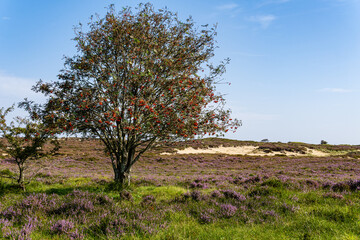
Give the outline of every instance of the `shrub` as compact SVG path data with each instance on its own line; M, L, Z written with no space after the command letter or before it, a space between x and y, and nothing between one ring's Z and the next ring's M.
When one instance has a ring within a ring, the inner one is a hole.
M148 196L144 196L142 199L142 200L141 204L144 205L150 205L154 203L155 203L155 197L152 195L146 195Z
M237 207L230 204L223 204L221 205L220 206L220 211L219 209L220 216L225 218L229 218L235 215L237 210Z
M50 229L53 234L60 234L67 233L74 228L74 223L70 221L66 220L59 220L53 224Z
M234 199L238 201L245 201L246 199L246 197L237 192L233 190L223 190L222 192L226 198Z
M350 186L345 182L337 182L339 183L335 183L331 188L332 190L337 192L350 191Z
M190 194L191 198L195 201L199 201L203 200L204 196L203 195L200 191L192 191Z
M218 190L214 190L211 194L211 197L216 198L220 198L224 195Z
M201 213L199 217L199 222L203 224L207 224L213 222L213 220L214 220L212 216L211 217L208 213L204 212L206 213Z
M330 193L332 192L323 194L323 197L328 198L338 199L342 199L345 197L341 194L337 193Z
M133 200L133 196L132 195L129 191L125 190L124 190L120 192L120 199L124 200L131 201Z

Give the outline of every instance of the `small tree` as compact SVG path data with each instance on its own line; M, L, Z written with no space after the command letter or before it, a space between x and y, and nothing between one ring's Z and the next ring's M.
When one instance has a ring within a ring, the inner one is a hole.
M191 138L207 134L224 133L230 129L235 130L240 125L240 121L230 118L230 111L223 108L225 101L220 93L215 93L215 84L224 72L228 59L216 66L207 62L214 56L214 38L216 34L215 27L210 28L203 26L201 30L196 29L191 18L183 22L178 19L177 15L165 9L154 10L151 4L140 4L135 13L128 7L116 14L112 5L104 18L91 18L88 33L82 30L81 25L76 29L77 55L71 58L65 58L65 67L58 76L60 80L49 83L39 81L33 89L49 97L47 103L43 105L30 104L27 100L23 104L29 111L42 116L47 124L60 126L63 131L70 133L81 133L95 136L103 142L111 159L116 181L122 183L129 183L131 166L157 141L165 141Z
M6 123L5 116L14 109L12 107L7 109L1 108L0 111L0 126L1 136L4 140L4 143L0 143L0 148L12 157L18 166L19 174L17 181L20 186L25 190L25 181L24 172L26 169L25 163L30 159L34 159L42 155L46 154L43 148L44 144L52 137L52 132L45 128L44 125L34 120L18 117L8 125ZM54 137L50 141L55 147L48 152L50 153L54 153L61 147Z

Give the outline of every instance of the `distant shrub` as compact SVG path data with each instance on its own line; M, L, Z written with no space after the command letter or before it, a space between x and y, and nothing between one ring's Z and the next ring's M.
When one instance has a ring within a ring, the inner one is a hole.
M360 152L358 151L352 151L347 153L343 155L340 156L345 157L356 158L356 159L360 158Z
M273 151L280 152L286 151L291 152L295 152L303 154L307 153L306 152L306 148L303 146L297 144L287 143L289 144L279 143L264 143L259 146L258 149L263 151L266 153L275 152Z
M328 144L328 142L324 140L321 140L320 144L323 145L324 145Z

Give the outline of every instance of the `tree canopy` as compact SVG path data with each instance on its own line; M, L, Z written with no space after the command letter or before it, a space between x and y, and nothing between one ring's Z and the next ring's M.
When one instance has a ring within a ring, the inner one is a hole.
M41 116L47 125L68 133L80 133L101 138L111 158L115 174L115 180L124 179L124 174L129 172L131 167L148 148L157 141L185 139L208 134L223 133L229 130L235 130L242 122L230 118L230 110L224 109L225 100L221 94L216 92L216 85L225 71L225 67L229 60L225 60L218 65L213 65L208 61L214 56L216 27L202 26L197 28L191 17L182 22L175 14L166 9L155 10L149 3L139 5L134 11L129 7L123 8L120 12L116 12L114 6L110 6L104 19L98 16L92 17L85 30L81 23L76 29L77 55L65 58L65 67L58 76L58 80L51 82L39 81L33 89L48 96L48 101L41 106L26 100L23 104L33 115ZM145 145L137 151L139 145Z
M3 142L0 142L0 148L12 157L18 167L19 173L17 180L18 184L25 190L25 181L24 172L26 169L26 164L28 160L37 158L46 155L56 153L60 147L59 143L52 133L40 120L16 117L15 121L11 121L8 125L6 121L6 115L10 113L15 107L11 107L6 109L0 107L0 135L3 139ZM44 144L48 141L54 146L46 152L43 148Z

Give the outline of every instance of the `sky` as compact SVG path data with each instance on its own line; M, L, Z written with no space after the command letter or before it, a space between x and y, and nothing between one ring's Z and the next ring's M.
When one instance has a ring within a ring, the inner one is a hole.
M265 139L275 142L302 142L319 144L322 139L331 144L360 144L360 113L359 109L360 97L360 0L175 0L154 0L150 1L156 9L167 7L170 11L177 12L180 18L184 20L191 15L197 26L205 24L217 24L217 49L211 62L217 63L226 58L232 59L223 78L232 85L219 85L217 89L224 94L233 117L242 120L243 124L236 133L229 133L224 137L232 139L258 141ZM85 0L0 0L0 107L7 107L22 100L27 97L38 102L45 101L44 97L31 91L31 87L40 79L47 81L55 81L64 63L63 57L76 55L73 28L79 23L87 24L91 15L97 13L102 17L111 3L119 10L125 6L134 7L143 1L133 0L115 0L111 1ZM17 110L14 114L21 115L25 113Z

